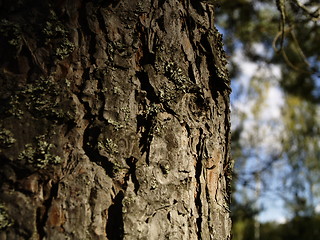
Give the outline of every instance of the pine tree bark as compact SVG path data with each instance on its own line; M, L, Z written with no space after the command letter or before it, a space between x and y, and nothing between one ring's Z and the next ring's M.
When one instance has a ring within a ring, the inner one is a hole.
M214 25L214 6L197 1L181 0L63 1L23 1L0 1L0 67L0 99L1 103L0 148L1 165L0 222L0 239L218 239L223 240L230 239L229 199L231 166L229 156L230 133L229 110L229 84L221 37Z

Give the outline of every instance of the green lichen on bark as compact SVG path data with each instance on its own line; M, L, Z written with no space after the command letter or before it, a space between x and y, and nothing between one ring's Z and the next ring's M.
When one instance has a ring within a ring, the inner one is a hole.
M12 146L16 141L16 140L13 135L11 131L7 129L0 127L0 151L1 153L1 149L6 148L8 148Z
M120 122L112 120L113 119L107 119L107 123L112 126L115 131L119 131L120 129L124 128L124 124L123 126Z
M73 52L75 48L74 44L69 40L69 32L65 25L59 20L56 14L53 10L50 10L50 13L48 18L43 27L42 32L45 38L45 44L48 45L52 45L55 50L54 49L55 54L54 54L59 60L63 60L65 58L69 56L69 54Z
M24 162L33 166L34 168L41 169L45 168L50 165L56 165L61 163L62 159L58 156L52 153L52 149L55 148L53 144L47 142L45 138L45 135L41 135L37 137L36 138L36 143L35 145L31 144L27 144L25 145L25 149L19 154L18 159L19 161Z
M10 46L17 48L19 48L19 45L20 47L22 43L21 26L17 23L12 22L6 19L2 19L0 22L0 33L1 37L3 37Z
M67 57L69 56L69 54L73 52L75 48L73 43L68 40L69 39L64 39L56 49L56 50L55 54L58 59L62 60Z
M115 143L114 142L112 139L106 138L106 139L98 141L98 150L101 150L106 152L110 154L115 154L119 153L117 144Z
M146 107L144 111L142 111L142 113L143 117L147 120L151 118L154 118L160 111L161 113L161 107L157 104L153 103L147 106Z
M36 80L32 83L27 84L23 89L17 91L10 97L8 111L7 109L7 114L21 119L25 112L26 111L30 112L34 117L39 118L47 118L56 122L63 122L71 120L74 118L74 109L68 105L68 102L61 102L61 94L65 95L66 91L61 88L67 86L59 86L51 76L47 78L41 78Z
M157 116L159 113L164 111L160 105L159 104L151 103L151 104L146 106L144 110L142 111L141 112L139 116L141 120L145 122L148 125L145 130L144 128L144 133L146 133L146 141L149 142L151 141L154 135L155 134L159 134L161 130L161 125L160 127L157 121Z
M194 92L198 92L199 90L199 86L192 82L188 76L189 75L185 73L186 71L179 67L177 63L171 61L166 63L163 65L164 75L170 80L166 84L162 85L160 90L159 91L159 95L160 101L165 102L173 102L178 98L182 96L186 93Z
M4 230L9 227L13 225L13 221L10 217L5 207L1 204L0 205L0 231L3 230Z
M21 93L27 98L26 105L28 110L34 113L40 117L54 117L59 118L63 117L63 110L59 109L58 104L55 100L59 93L57 87L52 78L48 78L46 79L40 79L36 81L36 82L32 84L28 84L26 88Z
M19 96L17 95L12 95L9 100L9 103L7 107L7 111L8 115L13 116L19 119L21 119L24 114L23 110L21 109L21 105L19 100Z
M184 74L182 69L181 68L177 66L177 64L173 62L170 62L165 65L165 74L169 79L169 80L173 81L177 88L177 90L179 90L183 92L185 92L191 87L190 85L191 83L188 77Z

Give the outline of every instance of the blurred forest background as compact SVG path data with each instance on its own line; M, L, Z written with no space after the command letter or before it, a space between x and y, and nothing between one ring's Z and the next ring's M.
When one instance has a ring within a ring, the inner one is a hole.
M229 58L232 86L233 158L235 162L234 184L232 208L234 240L268 239L279 240L298 240L320 239L320 90L320 4L318 0L225 0L220 2L216 19L220 32L224 33L225 49Z

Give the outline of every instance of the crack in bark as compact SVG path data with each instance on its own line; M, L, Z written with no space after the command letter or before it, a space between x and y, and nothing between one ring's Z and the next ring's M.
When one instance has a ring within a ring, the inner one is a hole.
M137 178L136 173L136 164L138 160L134 157L131 157L126 159L126 162L130 168L129 167L128 175L131 175L131 178L134 185L134 191L136 195L140 187L140 184ZM125 180L128 181L128 179Z
M141 133L141 137L139 143L139 147L143 148L141 149L142 153L146 153L146 161L149 166L149 164L150 145L153 138L153 131L154 123L156 116L157 113L151 113L153 114L145 115L137 115L137 128ZM159 103L157 96L149 80L148 75L146 72L137 72L136 76L139 80L141 84L141 89L147 93L146 97L150 100L151 104L155 103ZM144 102L144 108L148 107L146 102ZM144 128L144 131L141 130Z
M158 103L160 102L158 97L156 93L154 88L153 87L150 83L149 76L148 78L148 73L144 71L140 71L135 74L140 82L141 86L141 90L146 91L146 97L151 101L149 102Z
M115 197L113 201L113 203L108 209L108 217L106 227L106 232L108 239L117 240L122 240L124 237L124 226L122 208L123 207L122 200L124 199L124 195L123 191L120 191Z
M83 25L84 31L87 31L88 33L87 35L91 37L87 40L89 41L88 55L90 58L90 64L95 64L95 60L96 60L94 56L96 49L96 35L90 27L90 25L88 21L88 17L86 16L92 16L89 11L92 10L92 5L91 8L87 5L83 8L80 9L84 9L80 12L80 18L78 19L83 19ZM83 17L81 17L82 13L83 15Z
M45 231L47 221L49 217L49 211L52 204L53 199L57 197L58 193L58 190L59 182L57 183L53 183L51 187L50 192L48 199L43 202L43 208L45 208L41 211L41 207L37 209L36 216L36 225L39 236L40 239L44 239L46 236L46 229ZM43 210L43 213L40 212L42 212Z
M43 220L44 216L43 218L42 208L40 207L38 207L36 211L36 226L37 232L39 236L40 239L44 239L45 235L46 235L44 230L44 226L41 224L43 224Z
M103 116L104 111L104 107L106 103L106 99L103 92L101 91L99 91L97 95L98 95L98 99L99 99L101 103L101 107L100 108L98 111L98 116L97 116L100 121L108 123L107 122L107 121ZM98 79L98 83L97 81L98 89L103 89L103 86L102 81L99 77Z
M98 127L91 127L90 129L90 124L84 131L83 149L90 160L90 161L98 163L101 166L105 169L106 173L110 178L114 177L114 163L110 162L108 158L100 155L98 150L93 147L98 145L98 137L101 131L102 130Z
M202 194L201 179L202 171L203 167L202 160L204 148L204 137L202 137L203 133L203 131L200 127L200 132L199 141L196 147L197 151L197 162L195 168L196 174L195 176L197 184L197 192L195 200L196 208L197 206L198 216L196 220L197 227L197 231L198 239L202 239L201 238L203 215L202 211L203 211L202 205L201 192Z
M213 227L210 223L211 222L211 218L210 209L209 210L209 214L208 212L207 220L209 231L210 233L214 232ZM206 185L206 198L208 203L212 202L210 200L210 193L209 193L210 191L208 187L208 182Z
M149 166L150 161L149 157L150 155L150 151L151 143L153 139L153 135L154 121L155 117L153 116L145 118L144 116L138 115L137 118L138 131L142 132L141 133L141 137L139 141L139 146L141 149L142 154L146 153L146 162ZM144 131L141 130L144 128Z
M226 184L226 198L227 204L229 204L230 206L231 201L231 197L232 185L231 187L232 181L232 176L233 168L229 152L230 152L231 131L230 118L230 111L228 107L226 107L225 114L225 118L224 122L225 128L225 140L226 138L225 147L225 152L223 168L223 173L225 178ZM224 94L223 97L225 104L225 106L228 106L229 102L229 100L227 94Z

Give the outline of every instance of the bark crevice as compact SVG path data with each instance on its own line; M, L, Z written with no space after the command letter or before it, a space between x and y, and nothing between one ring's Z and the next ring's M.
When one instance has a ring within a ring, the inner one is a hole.
M49 217L49 214L50 208L52 205L53 200L57 197L58 193L58 189L59 183L53 183L49 180L50 182L47 183L47 186L52 188L49 189L49 194L48 199L46 199L43 203L42 207L38 208L36 212L36 225L40 239L44 239L46 236L46 224Z
M115 197L113 201L113 203L108 209L108 217L106 227L106 232L108 239L116 240L120 240L124 238L124 234L123 215L122 210L123 206L122 201L124 197L124 195L123 191L120 191Z
M195 203L197 208L198 216L196 219L197 229L197 233L198 239L202 239L201 233L202 233L203 210L203 200L204 200L202 195L202 182L201 177L203 173L203 165L202 163L204 143L203 130L201 129L200 128L199 141L196 147L197 153L197 160L195 168L195 177L197 185L197 190L195 199Z
M136 195L140 187L140 184L137 178L136 173L136 164L138 160L134 157L129 157L131 158L127 158L126 161L127 165L129 166L128 177L131 176L131 179L134 185L134 191ZM128 179L127 180L128 182Z
M83 142L83 149L86 155L88 156L89 160L98 164L103 167L106 173L109 177L113 177L114 175L114 163L113 163L106 157L101 155L98 150L97 148L98 144L98 138L101 132L101 130L98 126L94 127L90 127L90 125L85 129L84 133Z

